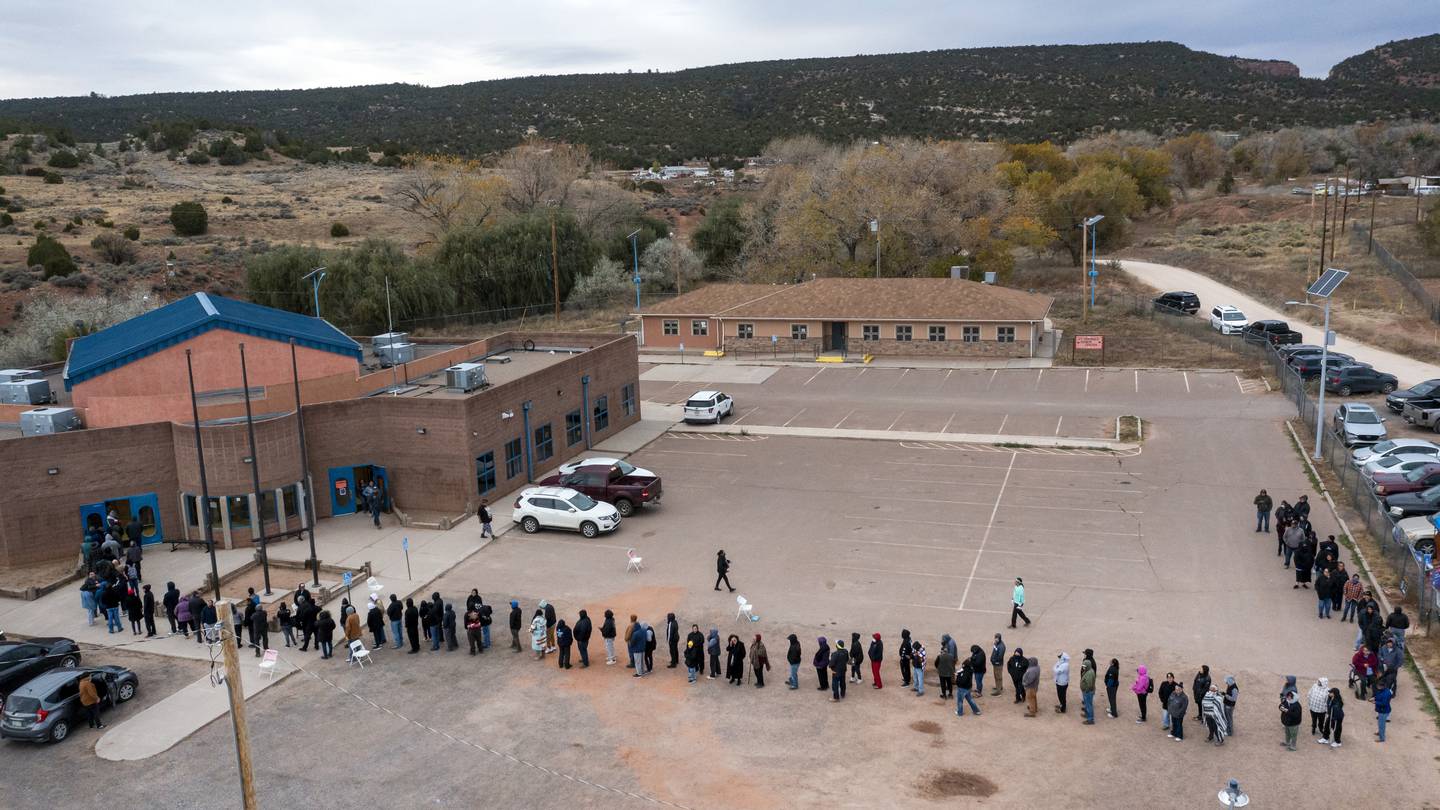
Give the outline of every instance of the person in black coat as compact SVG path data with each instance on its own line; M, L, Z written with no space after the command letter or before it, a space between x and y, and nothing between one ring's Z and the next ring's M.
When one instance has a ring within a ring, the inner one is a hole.
M336 623L328 611L320 611L316 626L316 635L317 643L322 659L332 658L332 646Z
M705 636L699 629L698 625L692 624L692 629L685 639L687 643L694 642L694 648L698 650L701 658L701 665L698 669L703 669L705 650Z
M419 611L411 597L405 600L404 623L410 646L409 654L417 654L420 649L420 638Z
M508 619L508 623L512 638L512 652L520 652L522 649L519 639L519 634L523 620L523 615L517 600L511 600L510 604L511 608Z
M384 645L386 640L384 633L385 614L378 603L372 603L367 615L367 627L372 633L374 647L378 648Z
M141 624L143 616L143 603L138 593L133 590L127 589L123 601L123 605L132 627L132 634L139 635L141 631Z
M1315 560L1315 545L1307 539L1295 550L1294 559L1295 583L1291 589L1304 588L1308 589L1311 578L1311 573Z
M571 661L571 648L573 641L573 632L563 619L559 619L555 629L558 651L557 664L559 668L564 669L572 668Z
M1203 665L1193 680L1191 694L1201 696L1194 701L1197 705L1197 721L1204 722L1203 707L1203 696L1207 694L1212 683L1209 665Z
M861 644L861 638L859 633L852 633L852 637L850 645L849 656L850 671L849 676L850 682L859 683L861 679L860 674L861 669L864 659L864 654Z
M457 630L457 618L452 605L446 603L442 615L440 628L443 632L447 652L458 649Z
M257 606L250 617L250 631L252 642L255 652L255 657L261 657L263 650L268 649L268 618L267 611L261 606Z
M727 681L733 685L740 685L744 678L744 671L746 656L746 647L736 635L732 634L727 640L726 651L727 656L725 672Z
M911 679L911 660L912 648L910 630L902 629L900 646L898 652L899 666L902 677L902 687L910 687Z
M578 618L573 627L573 635L579 655L581 668L588 668L589 664L588 653L588 644L592 635L593 627L586 610L580 609Z
M181 595L174 582L167 582L167 589L162 598L162 604L170 625L170 632L172 635L179 632L179 628L176 613Z
M404 605L399 601L397 596L392 593L385 610L385 614L390 623L391 633L394 637L392 641L394 649L401 649L404 643L403 632Z
M723 581L730 592L736 590L732 587L728 577L728 571L730 567L730 563L723 549L718 551L716 564L717 578L715 583L714 590L719 591L720 582Z
M983 692L984 678L987 668L987 658L984 650L978 645L971 645L969 661L974 693L979 694Z
M644 650L644 662L647 674L654 671L653 658L653 654L657 647L657 641L654 628L647 624L643 626L646 636Z
M466 612L478 612L479 605L484 602L477 589L472 589L471 594L466 599Z
M791 672L787 678L787 684L791 690L798 689L798 671L803 658L800 642L795 634L789 634L786 658Z
M704 638L701 634L699 643L692 638L697 634L692 634L687 637L683 658L688 676L688 682L694 684L697 679L697 674L704 666Z
M434 630L435 623L439 616L432 616L432 604L427 600L422 600L417 609L423 638L427 641L431 640Z
M154 637L157 633L155 623L156 602L149 584L142 586L143 593L142 600L142 614L146 631L146 637Z
M670 658L667 668L677 668L679 661L680 628L674 613L667 613L665 629L665 635Z
M822 636L817 638L817 650L812 659L812 664L816 670L818 683L817 691L824 691L830 689L828 674L830 659L830 649L827 639Z
M881 665L883 661L884 649L883 641L879 633L874 633L869 646L868 652L871 663L872 683L873 688L878 689L883 688L881 672Z
M546 628L546 653L557 652L556 637L557 615L553 605L546 600L542 600L541 604ZM650 661L649 650L647 650L647 672L650 668Z
M1017 647L1006 664L1006 670L1012 681L1015 693L1014 703L1019 704L1025 701L1025 692L1023 684L1023 678L1029 665L1022 648Z
M831 702L843 699L846 694L846 668L849 661L849 653L845 650L843 641L837 640L835 648L830 657L830 671L832 695Z
M613 610L607 609L604 613L601 630L600 630L606 652L606 665L612 665L616 663L614 645L617 634Z

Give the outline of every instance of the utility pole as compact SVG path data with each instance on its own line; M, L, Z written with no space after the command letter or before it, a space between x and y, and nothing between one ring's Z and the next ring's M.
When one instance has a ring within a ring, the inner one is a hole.
M265 519L259 469L258 453L256 444L245 354L245 346L242 341L239 346L242 375L242 385L244 393L245 414L250 454L250 464L255 502L254 514L251 515L252 525L258 532L263 575L264 594L269 597L272 593L268 560L267 536L264 524Z
M876 252L876 279L881 278L881 250L879 228L879 220L876 216L870 223L871 230L874 235Z
M1084 260L1087 255L1088 249L1088 229L1082 221L1081 225L1082 235L1081 263L1082 275L1082 321L1088 321L1088 300L1087 295L1088 279Z
M221 644L224 663L225 678L229 699L242 794L242 807L246 810L258 810L245 709L245 701L237 648L238 640L233 632L233 624L230 620L234 610L233 602L222 599L215 602L219 637L217 641Z
M1348 217L1348 209L1350 168L1347 162L1346 169L1342 208L1340 232L1344 233Z
M560 318L560 296L558 274L558 242L554 207L550 211L550 224L552 247L552 281L554 297L554 314L558 325Z
M1376 206L1378 194L1378 187L1372 195L1372 202L1368 235L1367 254L1373 253L1373 236Z
M1322 271L1325 266L1325 257L1327 244L1328 232L1329 198L1328 190L1329 188L1329 179L1327 178L1325 184L1325 192L1322 201L1322 227L1320 245L1320 252L1319 267ZM1307 282L1310 280L1307 276Z
M211 519L211 500L209 494L198 405L194 379L193 366L190 349L186 349L187 370L195 441L197 453L197 463L201 489L201 503L197 511L211 564L212 585L216 599L221 598L220 583L215 546L214 530Z
M315 546L315 523L316 519L315 492L309 466L304 419L298 375L298 365L296 347L296 340L292 336L289 340L292 358L292 370L296 410L298 436L301 462L300 480L304 489L303 497L304 511L302 521L308 525L308 529L313 586L318 588L318 559Z

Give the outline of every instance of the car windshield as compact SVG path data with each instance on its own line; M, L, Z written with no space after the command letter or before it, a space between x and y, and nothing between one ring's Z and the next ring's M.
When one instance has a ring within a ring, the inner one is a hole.
M578 493L569 499L569 503L582 511L587 511L595 507L597 502L592 498L582 493Z
M1245 320L1244 314L1239 312L1227 312L1222 315L1224 320L1239 321Z
M1388 440L1375 444L1372 449L1374 454L1382 454L1388 452L1396 447L1396 442Z
M628 476L635 472L637 468L625 461L621 460L617 460L612 466L622 474Z
M708 399L692 399L687 401L685 407L694 408L706 408L713 405L713 401Z
M1400 463L1400 457L1397 455L1393 455L1380 459L1376 462L1376 466L1384 468L1392 467Z
M1380 424L1380 417L1373 411L1352 411L1347 417L1345 421L1356 424Z
M1435 381L1428 381L1418 384L1411 389L1412 393L1418 396L1427 396L1436 393L1440 388L1440 380Z
M1440 501L1440 484L1429 488L1423 491L1420 496L1423 500L1431 502Z
M11 696L5 702L5 713L28 714L34 713L40 707L40 703L37 698L24 696Z
M1404 474L1406 481L1414 482L1418 482L1427 476L1432 470L1429 465L1425 465L1414 468Z

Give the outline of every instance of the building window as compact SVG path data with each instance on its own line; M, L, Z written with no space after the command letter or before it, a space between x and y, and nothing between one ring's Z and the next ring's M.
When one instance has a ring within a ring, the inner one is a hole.
M808 335L808 324L791 324L791 335L792 339L799 340L807 339Z
M942 342L946 340L946 327L942 325L930 325L928 328L928 340L932 342Z
M663 323L663 334L667 336L675 336L679 334L678 320L665 320Z
M581 411L577 409L571 412L566 415L566 436L567 446L572 446L580 442L583 437L583 432Z
M506 443L505 447L506 467L507 478L513 478L520 474L522 466L522 441L519 437Z
M270 521L274 520L279 521L276 510L276 505L275 494L273 490L265 490L260 493L259 504L259 513L263 520Z
M749 339L754 337L753 323L739 323L737 326L737 338Z
M692 336L708 336L708 320L692 320Z
M912 341L912 325L902 325L895 326L895 339L898 341Z
M867 324L862 326L862 339L865 341L878 341L880 338L880 329L878 325L873 325Z
M622 407L624 415L629 416L635 415L636 411L636 384L632 383L622 387Z
M496 489L497 485L495 454L491 451L476 457L476 471L478 494L483 495Z
M980 328L977 326L962 326L962 341L968 343L975 342L979 342L980 338Z
M997 341L1003 343L1011 343L1015 342L1015 327L1011 326L1002 326L997 328Z
M604 396L600 396L596 400L593 413L593 420L594 430L598 432L608 429L608 397Z
M298 490L299 484L285 486L282 489L282 500L284 513L286 517L295 517L299 515L298 502Z
M230 496L225 499L229 512L231 528L246 527L250 526L250 505L248 496Z
M545 461L553 455L553 447L551 427L549 423L534 429L534 452L536 461Z

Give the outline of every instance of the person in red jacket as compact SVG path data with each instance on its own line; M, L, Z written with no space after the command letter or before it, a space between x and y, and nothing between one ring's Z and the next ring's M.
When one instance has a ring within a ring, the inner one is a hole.
M1361 700L1365 699L1368 689L1374 682L1375 675L1378 671L1378 657L1366 646L1362 645L1352 658L1352 677L1356 685L1357 695Z

